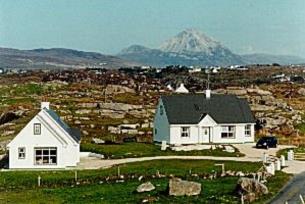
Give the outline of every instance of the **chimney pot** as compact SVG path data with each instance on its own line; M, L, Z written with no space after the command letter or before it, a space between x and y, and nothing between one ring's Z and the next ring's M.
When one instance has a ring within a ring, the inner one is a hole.
M45 108L48 109L49 109L50 103L51 102L41 102L41 110Z

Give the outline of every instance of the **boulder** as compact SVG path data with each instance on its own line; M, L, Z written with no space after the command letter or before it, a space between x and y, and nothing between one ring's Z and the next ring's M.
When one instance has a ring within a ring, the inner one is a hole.
M138 193L147 192L153 191L155 188L155 186L150 182L145 182L147 183L143 183L137 187L137 191Z
M245 201L251 202L263 195L265 195L269 193L268 188L263 184L254 179L242 177L242 178L239 179L237 183L236 190L237 193L242 196L243 195Z
M188 181L182 180L179 178L171 178L169 182L169 195L174 196L186 196L184 195L190 196L199 195L201 192L201 185L200 183Z
M305 88L301 88L296 92L299 94L303 96L305 96Z

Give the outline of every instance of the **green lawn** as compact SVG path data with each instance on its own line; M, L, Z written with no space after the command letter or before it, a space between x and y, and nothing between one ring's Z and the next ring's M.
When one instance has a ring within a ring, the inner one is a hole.
M150 161L133 163L120 166L121 175L125 176L125 183L116 183L114 178L117 173L117 167L103 170L90 170L78 171L78 179L79 185L76 185L74 179L74 171L26 171L4 172L0 172L0 203L102 203L138 203L145 198L157 199L156 203L238 203L239 199L233 193L238 177L225 177L212 180L206 180L189 176L190 168L193 173L200 175L215 172L220 172L220 168L213 165L216 163L224 163L226 170L249 172L255 172L261 167L261 163L220 161L192 160L158 160L154 161ZM192 180L202 183L203 189L201 195L192 197L173 197L167 196L167 190L168 178L157 179L151 177L158 169L161 174L169 175L171 174L185 179ZM271 194L262 198L259 202L263 203L276 193L288 180L289 175L277 172L276 176L270 179L267 184ZM156 186L156 190L152 192L141 194L135 193L136 188L141 182L150 181ZM42 179L42 186L37 188L37 177L39 174ZM138 181L137 177L132 179L131 175L144 175L143 181Z
M157 145L144 143L134 143L114 144L100 145L89 143L85 143L81 144L81 151L88 151L103 154L107 158L118 158L137 157L160 156L179 155L202 156L219 156L228 157L245 156L239 152L230 153L223 151L220 149L213 150L187 151L173 151L171 150L161 151L161 147Z
M280 150L277 152L277 156L280 157L282 155L284 155L287 160L287 155L289 150L293 150L294 152L295 153L305 153L305 148L303 145L302 147L292 148L284 149ZM297 160L304 160L304 158L297 158L295 154L295 158Z

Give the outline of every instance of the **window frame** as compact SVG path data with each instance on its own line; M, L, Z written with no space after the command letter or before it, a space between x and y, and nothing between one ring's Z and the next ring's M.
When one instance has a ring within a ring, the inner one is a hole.
M246 125L245 126L245 131L244 134L245 132L245 137L251 137L251 126L252 125L248 124Z
M33 127L33 131L34 135L41 135L41 123L34 123ZM36 130L39 130L39 133L36 132ZM38 127L39 127L39 129L35 129Z
M236 137L236 126L232 125L227 125L225 126L221 126L221 138L224 139L235 139Z
M57 147L35 147L34 150L34 165L40 166L51 165L57 165L58 163L58 151ZM51 151L54 151L55 149L55 154L51 154ZM50 158L53 158L53 160L55 156L55 162L55 163L51 161L54 161ZM37 154L37 151L41 151L41 153ZM47 154L46 152L47 150ZM37 159L38 158L40 159Z
M184 126L180 128L180 137L183 138L189 138L190 136L190 127L188 126Z
M24 147L18 147L18 159L25 159L26 157L26 148ZM23 152L20 151L23 150ZM22 153L23 156L21 156Z

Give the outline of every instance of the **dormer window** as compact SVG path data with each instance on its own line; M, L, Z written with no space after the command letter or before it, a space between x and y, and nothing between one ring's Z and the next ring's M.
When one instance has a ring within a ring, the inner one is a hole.
M34 135L41 135L41 124L39 123L35 123L34 126Z

